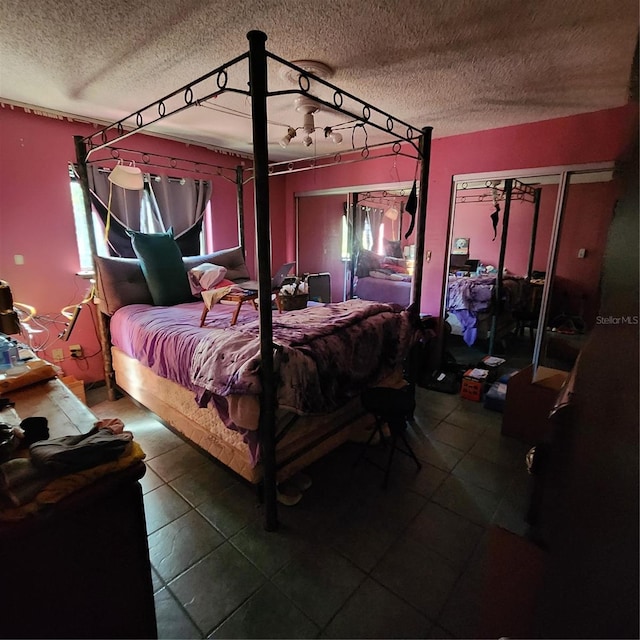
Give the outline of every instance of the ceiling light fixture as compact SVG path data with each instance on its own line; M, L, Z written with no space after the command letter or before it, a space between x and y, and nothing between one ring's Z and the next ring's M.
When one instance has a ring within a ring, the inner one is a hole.
M293 127L288 127L288 129L287 133L279 142L279 143L282 148L286 148L294 137L296 137L296 131Z
M331 127L324 127L324 137L329 139L335 144L339 144L343 141L343 137L339 132L333 131Z

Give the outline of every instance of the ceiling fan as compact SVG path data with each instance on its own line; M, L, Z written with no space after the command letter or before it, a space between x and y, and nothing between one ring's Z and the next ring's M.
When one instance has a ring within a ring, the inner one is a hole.
M344 137L331 126L317 127L315 121L315 115L325 107L308 95L303 94L295 98L294 102L295 110L303 115L302 126L296 127L288 126L286 134L279 141L281 148L287 148L293 138L297 137L299 132L303 136L302 142L305 147L309 147L313 142L311 135L317 130L322 130L325 138L336 144L340 144ZM293 63L305 71L317 77L324 79L333 76L333 70L327 65L318 61L310 60L300 60ZM294 69L284 67L280 75L292 84L299 85L300 73Z

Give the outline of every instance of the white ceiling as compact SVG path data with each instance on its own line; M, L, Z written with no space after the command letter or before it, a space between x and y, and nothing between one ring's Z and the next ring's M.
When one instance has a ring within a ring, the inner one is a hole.
M434 126L434 138L621 106L627 102L631 63L638 33L638 0L318 0L309 3L298 0L110 0L106 2L61 2L57 0L4 0L0 5L0 99L111 123L174 91L248 50L247 32L256 28L268 34L267 50L287 60L314 59L324 62L335 70L330 82L417 127ZM251 152L250 106L247 97L227 94L157 124L154 130L170 136L245 153ZM298 158L337 150L316 131L317 144L304 148L300 132L285 151L278 144L289 126L301 127L303 115L295 111L292 97L269 100L269 138L271 159ZM346 116L323 110L315 115L316 127L339 126ZM275 64L269 64L269 87L276 90L290 87ZM246 64L230 72L228 85L247 89ZM346 127L341 151L351 149L352 130ZM365 135L358 129L352 141L361 147ZM372 129L368 131L369 144L381 140ZM224 114L230 108L242 114Z

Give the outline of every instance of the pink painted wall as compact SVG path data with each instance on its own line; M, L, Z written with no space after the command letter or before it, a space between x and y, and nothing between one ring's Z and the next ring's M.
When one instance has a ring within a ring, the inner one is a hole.
M580 184L570 184L566 204L559 244L558 260L556 266L550 317L563 313L580 316L592 329L599 307L600 281L608 230L613 215L617 194L617 183L607 182ZM586 249L585 258L579 258L577 252L582 248Z
M491 217L495 207L490 200L482 203L473 202L457 203L454 215L453 238L464 237L469 239L469 258L479 260L485 265L498 266L504 217L504 202L500 203L499 220L495 237ZM526 276L532 229L534 205L528 202L515 201L511 202L504 266L512 275Z
M79 301L85 293L87 283L74 275L79 267L67 169L68 162L75 160L73 135L89 135L95 129L90 125L32 114L0 105L0 138L3 144L0 159L0 277L11 284L16 300L33 304L42 315L55 316L62 307ZM543 122L433 140L425 250L432 250L432 261L425 264L422 297L422 312L438 314L446 248L446 237L451 179L453 174L505 170L612 160L618 157L628 140L630 128L637 115L637 106L630 106ZM314 189L395 181L411 181L415 173L415 161L403 157L396 159L386 158L272 178L271 183L273 264L296 258L294 194ZM213 177L214 248L223 248L237 244L236 185L220 177ZM90 315L83 312L73 338L90 357L85 361L77 362L67 358L63 363L64 372L91 381L103 378L98 342ZM233 167L241 161L236 157L219 154L196 146L145 136L131 136L128 147ZM255 265L255 235L253 221L253 182L245 184L245 232L248 266ZM24 255L25 265L16 265L12 257L17 254ZM59 347L54 338L59 329L52 329L50 347Z
M432 146L425 241L425 251L432 251L432 260L424 265L421 311L436 315L440 312L442 284L447 246L446 240L452 176L458 174L512 170L562 165L590 163L616 160L631 139L633 123L637 120L637 105L630 104L623 107L539 122L443 138L435 138ZM366 162L315 170L287 176L286 214L288 239L286 245L291 257L295 254L294 241L294 194L318 189L359 184L376 184L395 180L410 181L414 178L415 162L403 157L394 162L393 158L372 159Z
M310 197L300 198L298 206L299 234L300 235L298 273L323 273L327 272L331 274L331 293L333 302L342 301L344 296L345 266L341 259L342 223L343 214L346 197L342 195L323 197Z
M0 138L3 142L0 157L0 278L9 282L16 300L34 305L41 315L59 317L60 308L79 302L87 290L87 281L76 276L79 265L67 164L75 160L73 135L87 136L95 130L91 125L27 113L21 108L4 105L0 107ZM214 214L213 242L215 250L238 245L235 183L214 175L212 203ZM64 344L66 358L61 364L64 372L90 382L103 378L99 343L91 314L85 310L81 314L71 340L82 346L88 359L80 361L70 360ZM152 137L139 135L128 138L126 147L232 167L244 161L236 157L216 153L200 147ZM254 254L252 185L249 185L245 202L248 263L252 263ZM51 359L51 349L64 346L56 337L62 327L52 325L47 349L42 356ZM24 265L15 265L15 254L24 255Z

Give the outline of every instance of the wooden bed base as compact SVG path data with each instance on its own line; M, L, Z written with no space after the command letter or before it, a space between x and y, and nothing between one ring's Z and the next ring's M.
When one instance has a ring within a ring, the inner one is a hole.
M247 445L243 441L241 434L226 427L213 407L199 408L192 392L171 381L161 377L117 348L111 347L113 369L117 385L130 396L155 414L165 423L254 485L261 482L263 473L262 465L251 466ZM334 413L316 417L298 416L282 411L276 413L276 472L278 483L302 469L353 437L357 433L372 427L373 417L365 412L358 397ZM296 421L288 430L292 420Z

